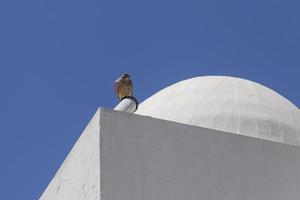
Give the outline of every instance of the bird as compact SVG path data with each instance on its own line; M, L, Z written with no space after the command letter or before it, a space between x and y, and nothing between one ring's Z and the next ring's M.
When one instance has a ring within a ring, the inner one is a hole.
M119 99L120 101L126 97L132 97L133 89L132 82L130 78L130 75L126 73L124 73L115 81L114 86L114 90L116 95Z

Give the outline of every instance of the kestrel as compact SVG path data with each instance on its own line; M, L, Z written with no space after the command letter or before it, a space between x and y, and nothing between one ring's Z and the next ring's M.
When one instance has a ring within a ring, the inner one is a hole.
M116 94L120 101L124 98L127 97L131 97L132 95L132 91L133 89L132 84L132 80L131 82L129 74L125 73L115 81L114 85L114 89Z

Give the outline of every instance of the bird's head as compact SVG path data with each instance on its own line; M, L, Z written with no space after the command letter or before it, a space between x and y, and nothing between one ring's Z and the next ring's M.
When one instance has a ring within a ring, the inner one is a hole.
M127 79L130 78L130 75L126 73L122 75L122 79L123 78Z

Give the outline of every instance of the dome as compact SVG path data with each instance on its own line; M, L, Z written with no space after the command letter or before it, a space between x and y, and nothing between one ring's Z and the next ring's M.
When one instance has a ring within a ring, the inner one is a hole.
M258 138L300 146L300 110L288 100L272 90L257 83L251 81L238 78L219 76L206 76L204 77L198 77L182 81L172 85L158 92L140 104L136 114L192 125Z

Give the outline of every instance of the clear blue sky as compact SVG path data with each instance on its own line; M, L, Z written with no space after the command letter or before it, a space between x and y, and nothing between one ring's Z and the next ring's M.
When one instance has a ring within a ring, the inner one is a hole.
M113 81L123 72L129 72L134 80L136 97L141 101L168 85L190 77L208 75L228 75L246 78L263 84L273 89L289 99L299 107L300 103L300 53L300 3L295 0L204 0L200 1L192 0L155 0L149 1L127 0L112 0L108 1L92 0L1 0L0 5L0 116L0 199L26 200L37 199L50 181L93 114L99 106L112 108L118 102L112 89Z

